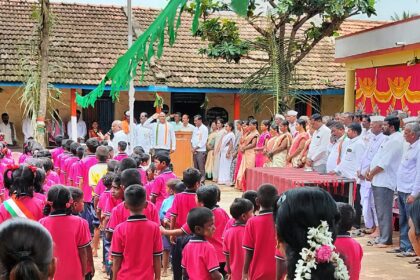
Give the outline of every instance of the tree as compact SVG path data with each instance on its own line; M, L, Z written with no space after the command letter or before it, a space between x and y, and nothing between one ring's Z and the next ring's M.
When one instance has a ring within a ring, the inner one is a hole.
M246 22L258 32L259 36L251 41L243 40L239 33L238 26L233 17L228 19L211 15L220 10L226 10L226 6L219 0L205 0L198 3L192 3L189 7L190 12L199 10L202 20L195 35L208 41L208 46L199 50L199 52L213 58L222 58L229 62L238 62L244 57L260 61L264 63L247 81L244 86L245 92L251 92L256 90L264 90L270 92L275 105L273 109L276 113L279 108L283 110L291 106L295 98L305 98L290 89L295 88L296 77L294 73L296 66L323 38L335 35L341 24L348 18L358 14L365 14L369 16L375 13L374 0L351 0L347 1L325 0L306 0L294 1L290 0L242 1L247 4ZM256 51L265 54L255 56ZM255 97L252 102L257 105ZM264 9L268 12L260 12Z
M393 16L391 16L391 20L394 21L398 21L407 19L418 15L417 13L412 13L411 15L410 11L402 11L404 12L400 15L397 13L395 11Z

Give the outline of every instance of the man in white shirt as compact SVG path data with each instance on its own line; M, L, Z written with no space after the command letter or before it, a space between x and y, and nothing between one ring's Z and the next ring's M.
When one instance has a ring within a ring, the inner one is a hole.
M310 119L311 126L315 129L309 148L307 157L307 161L306 165L316 171L322 173L326 173L326 164L328 156L328 146L330 142L331 130L324 125L322 121L322 116L319 114L313 114Z
M374 237L378 236L379 232L378 222L372 190L370 181L366 180L366 174L370 168L370 164L373 158L377 152L383 142L387 137L382 132L382 125L384 120L384 116L370 116L371 122L371 129L372 137L370 137L367 147L362 159L358 172L358 177L360 184L360 188L361 202L364 221L365 227L370 230L370 231Z
M399 131L400 121L398 117L394 116L389 116L385 118L383 126L383 133L389 137L383 142L370 165L370 170L366 173L366 178L371 181L375 204L378 217L378 221L380 230L380 236L375 241L375 246L381 248L389 247L392 243L392 233L393 229L392 222L392 214L393 196L397 186L397 171L402 159L403 141L403 137Z
M200 171L201 175L201 182L205 182L205 173L206 151L206 145L208 137L208 130L206 126L202 122L202 116L197 114L194 118L194 122L195 126L191 140L193 156L194 167Z
M296 128L296 124L298 112L294 110L288 110L287 113L286 118L289 123L289 125L290 133L291 133L293 137L295 137L297 133Z
M114 137L113 138L110 142L110 144L113 148L114 153L117 154L118 152L118 143L121 141L128 143L129 142L127 134L126 135L122 128L122 122L119 120L115 120L112 124L111 129L113 133ZM109 137L108 133L107 136L108 137Z
M160 153L169 156L169 154L174 152L176 148L176 140L175 133L173 128L166 120L166 116L164 112L160 112L162 113L157 113L147 120L146 123L149 124L154 120L159 120L155 123L152 123L150 127L151 127L151 141L152 139L151 147L154 151L154 155Z
M342 158L343 153L348 143L348 138L346 137L344 125L340 122L334 121L330 127L331 131L330 143L328 147L328 157L326 165L326 172L328 173L333 172Z
M400 257L415 256L412 245L408 237L408 232L409 228L408 223L410 207L420 192L420 146L419 142L420 132L420 126L418 122L413 122L405 125L404 132L404 139L408 142L409 146L405 152L398 170L397 177L398 204L399 210L400 247L393 251L400 252Z
M361 124L362 126L362 134L360 135L364 141L366 146L368 145L371 137L373 137L373 135L370 129L371 124L371 120L369 116L365 115L363 115Z
M357 180L357 171L362 161L363 156L365 152L365 145L360 135L362 131L361 125L357 123L353 123L348 126L347 137L349 139L346 147L342 149L343 155L341 160L337 166L334 171L337 174L346 178L351 179ZM361 224L362 208L361 203L360 188L360 184L357 184L356 193L354 204L355 212L356 212L355 219L353 224L355 228L360 228Z
M4 141L6 142L8 146L15 146L17 143L15 126L14 126L13 122L9 122L9 116L7 113L3 113L2 116L2 121L0 124L0 132L5 135Z
M179 131L182 127L181 114L180 112L176 112L176 113L170 115L170 118L173 118L174 120L175 121L171 121L170 124L172 127L174 131L174 132ZM168 120L169 120L169 116L167 119Z
M146 124L146 123L148 116L146 112L142 112L140 115L140 123L135 126L134 132L133 147L140 146L142 147L146 154L149 154L150 149L151 145L151 129L150 124Z
M87 134L87 129L86 124L81 118L81 111L79 110L77 110L77 136L78 142L84 141L85 138ZM72 127L71 122L70 120L67 124L67 133L70 139L72 139Z
M189 132L193 132L195 128L194 126L189 123L189 116L186 114L185 113L182 117L182 123L181 128L177 131Z
M34 134L34 126L32 122L32 114L30 111L22 122L22 132L24 136L24 141L26 142L29 138L33 138Z

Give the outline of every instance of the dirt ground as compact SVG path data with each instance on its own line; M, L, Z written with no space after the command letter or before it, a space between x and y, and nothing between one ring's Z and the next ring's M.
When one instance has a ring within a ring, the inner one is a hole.
M389 280L420 279L420 270L416 268L416 265L408 264L408 260L413 260L413 258L398 258L393 254L385 253L386 249L379 249L366 246L366 244L369 239L366 237L357 238L357 240L362 246L364 251L364 255L362 263L362 269L360 277L361 280ZM241 192L229 187L221 186L222 194L220 206L228 211L230 205L234 198L241 196ZM95 266L97 271L94 279L101 280L106 279L105 274L101 273L100 269L102 265L101 262L101 257L95 258ZM398 232L394 236L394 244L398 245ZM172 279L170 276L161 279L166 280Z

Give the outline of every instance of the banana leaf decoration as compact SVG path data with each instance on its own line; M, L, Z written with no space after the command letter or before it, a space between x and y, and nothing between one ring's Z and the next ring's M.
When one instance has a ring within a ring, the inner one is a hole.
M169 45L172 46L175 41L177 31L181 23L181 16L184 10L188 0L171 0L158 16L138 39L133 44L124 55L119 58L116 63L108 72L96 88L88 94L84 96L77 94L76 99L77 104L83 108L91 106L93 107L97 99L103 95L107 82L111 83L111 88L110 95L114 103L118 98L121 90L127 90L129 86L129 82L137 75L137 68L140 67L140 83L143 82L144 76L147 71L147 66L150 62L151 58L155 56L159 59L162 56L165 39L165 30L167 29L169 40ZM249 0L232 0L231 5L233 10L240 15L245 16L247 11ZM193 0L197 3L192 24L192 33L195 34L198 28L200 14L201 0ZM155 44L157 44L157 50L155 50Z
M162 97L157 93L155 93L155 99L153 107L156 108L162 109L163 107L164 101Z

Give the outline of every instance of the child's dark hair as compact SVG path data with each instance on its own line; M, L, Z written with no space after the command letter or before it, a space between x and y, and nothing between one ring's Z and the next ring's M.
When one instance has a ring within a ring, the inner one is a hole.
M270 184L263 184L258 188L257 192L257 196L260 206L266 209L273 209L278 198L278 192L275 186L274 186Z
M116 174L113 180L113 182L116 186L120 187L118 186L121 186L121 174Z
M83 191L79 188L73 187L68 187L68 188L70 191L71 196L74 202L75 201L79 201L83 200L84 196L84 195Z
M34 156L34 158L50 158L50 159L52 158L51 153L50 151L46 149L41 149L43 150L39 150Z
M198 207L190 210L187 217L187 223L190 229L193 233L195 233L196 227L204 227L204 225L212 219L213 215L212 211L209 209L205 207Z
M124 192L124 200L126 204L129 209L137 209L144 205L146 200L146 191L141 185L135 184L127 187Z
M107 161L109 153L108 148L105 146L99 146L96 150L95 155L99 162L103 162L102 163Z
M32 146L35 141L33 138L32 139L28 139L27 142L26 140L23 146L23 154L27 154L25 155L31 154L31 152Z
M157 154L155 157L155 159L159 161L160 162L165 162L167 167L168 166L169 166L171 162L169 156L168 156L164 154Z
M89 152L93 154L94 153L96 153L96 150L99 145L99 141L95 138L89 138L86 142L86 146Z
M184 183L181 181L179 181L174 187L174 193L177 194L185 191L186 187Z
M26 165L21 165L17 168L7 169L4 174L4 183L5 187L9 190L10 195L14 194L18 197L27 195L28 196L33 197L34 191L38 192L42 192L42 185L45 180L45 172L40 168L34 166L30 166Z
M112 186L112 182L114 181L116 174L113 172L108 172L102 177L102 181L107 190L109 190Z
M136 154L132 154L131 156L130 154L130 158L134 159L137 165L138 168L141 164L141 156Z
M242 195L242 198L246 199L250 201L251 201L254 206L254 211L260 210L259 209L259 205L257 205L256 200L257 196L257 192L254 190L247 190L249 191L245 191Z
M351 229L355 218L355 211L353 207L347 203L337 202L337 206L340 214L340 219L338 229L338 234L340 235L344 235L348 233Z
M141 180L140 175L137 169L135 168L131 168L124 170L121 174L121 185L123 185L125 187L136 184L141 185Z
M84 155L85 151L85 148L83 146L79 146L77 149L76 156L80 159L82 159Z
M182 182L181 180L177 179L171 179L169 180L168 180L166 184L168 187L170 189L175 192L175 187L178 183Z
M54 208L54 210L58 210L60 211L64 210L66 214L70 214L71 212L71 195L70 190L66 187L62 185L53 185L48 191L47 198L47 202L44 208L44 215L47 216L51 213L51 209Z
M150 160L150 155L143 153L145 154L141 154L140 157L141 159L141 163L147 162L146 163Z
M0 225L0 261L2 269L2 279L27 279L40 280L48 278L50 264L53 262L53 242L50 234L45 227L34 221L26 219L9 219Z
M329 193L322 189L315 187L302 187L289 190L282 195L279 200L279 208L277 212L276 219L277 239L281 242L285 244L285 248L287 260L287 273L288 279L294 279L294 276L297 262L301 258L300 253L303 248L309 248L308 239L307 237L309 228L314 227L318 227L322 221L326 221L329 226L329 230L332 234L333 240L335 240L337 231L337 227L340 217L336 203ZM317 280L334 279L335 266L332 262L318 263L316 268L312 269L311 274L311 279Z
M232 217L236 220L239 219L242 214L245 214L253 210L253 206L252 202L244 198L235 198L235 199L231 205L230 208L230 213Z
M213 185L205 185L207 186L202 186L197 189L197 197L198 201L202 203L204 207L211 209L217 205L218 191L218 190L217 186Z
M132 158L124 158L120 163L119 165L118 172L121 173L127 169L136 168L137 168L137 164L135 160Z
M63 136L59 135L60 136L56 136L54 140L57 146L60 147L62 146Z
M71 143L70 148L70 152L75 156L77 156L77 149L82 145L78 144L80 143L75 142Z
M73 142L74 144L74 141L70 139L66 139L64 146L64 149L69 152L70 152L70 147Z
M144 149L140 146L135 146L133 149L133 154L139 154L137 155L143 154L145 153Z
M187 189L191 189L194 188L197 183L200 182L201 178L201 174L199 170L194 168L187 168L183 173L183 181Z
M110 172L115 172L119 164L120 163L116 160L109 160L107 163L107 171Z
M126 150L127 146L127 142L125 141L119 141L118 144L119 151L120 150L124 152Z
M44 158L40 158L40 160L43 166L43 169L46 171L44 172L48 172L54 169L54 167L53 163L51 159L46 157L42 157Z

